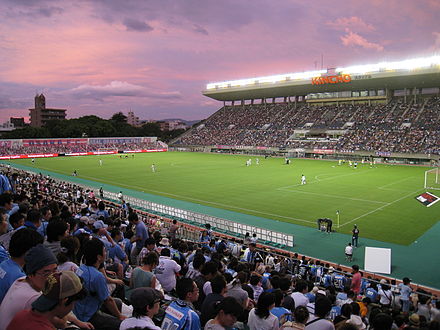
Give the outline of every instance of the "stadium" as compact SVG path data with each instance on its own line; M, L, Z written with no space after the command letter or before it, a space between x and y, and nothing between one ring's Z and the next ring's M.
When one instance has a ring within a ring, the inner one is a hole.
M110 208L117 210L126 202L143 215L150 226L160 230L172 226L173 219L182 225L182 237L197 242L199 233L209 223L215 235L234 242L245 238L246 233L255 234L262 254L272 254L294 259L295 253L349 272L353 262L345 258L344 249L352 240L354 225L359 229L359 245L353 252L354 262L376 281L383 279L399 281L408 275L417 287L436 294L440 288L440 261L435 252L439 250L440 185L439 170L440 140L440 56L403 61L353 66L213 83L208 84L202 94L222 104L216 112L168 144L151 137L135 137L1 140L0 152L5 172L33 173L33 179L46 189L44 195L73 201L77 186L98 196L101 187L101 196ZM375 249L381 249L379 269L363 263ZM59 187L76 185L63 196ZM328 227L327 218L333 223Z

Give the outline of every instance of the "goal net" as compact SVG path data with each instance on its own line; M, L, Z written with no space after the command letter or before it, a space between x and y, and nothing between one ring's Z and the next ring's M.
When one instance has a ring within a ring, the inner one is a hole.
M425 173L424 189L431 189L440 190L440 168L435 168L424 172Z

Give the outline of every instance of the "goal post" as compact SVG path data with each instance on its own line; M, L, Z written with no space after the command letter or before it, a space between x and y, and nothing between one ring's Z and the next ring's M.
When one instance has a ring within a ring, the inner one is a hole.
M440 167L438 167L433 169L425 171L424 186L425 189L431 189L440 190Z

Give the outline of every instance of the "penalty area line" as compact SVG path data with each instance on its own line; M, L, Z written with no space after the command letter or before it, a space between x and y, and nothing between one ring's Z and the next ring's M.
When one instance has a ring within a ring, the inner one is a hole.
M359 216L339 226L339 228L351 223L352 223L357 220L369 215L383 209L384 208L389 206L406 198L418 192L420 192L424 190L425 189L419 189L417 190L405 195L402 197L375 209Z
M304 191L299 190L287 189L282 189L278 188L277 190L281 190L294 193L296 192L306 194L316 195L318 196L325 197L336 198L340 199L357 201L370 203L383 204L389 204L386 202L379 201L373 200L369 200L357 198L348 197L336 195L326 194L317 193Z

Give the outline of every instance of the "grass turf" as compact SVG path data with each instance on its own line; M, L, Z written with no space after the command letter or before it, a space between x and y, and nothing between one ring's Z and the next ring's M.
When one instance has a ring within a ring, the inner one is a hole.
M162 153L136 154L134 158L122 159L117 155L37 159L33 165L30 159L12 161L22 164L64 174L70 174L76 169L79 177L86 179L149 193L209 206L307 226L316 227L316 218L327 217L333 219L333 228L337 227L336 211L340 210L340 228L336 230L343 233L349 233L355 223L360 228L361 236L402 245L408 245L415 241L438 221L440 210L440 202L428 209L413 198L423 191L424 167L379 165L372 168L368 165L359 163L357 170L345 164L340 166L336 161L326 161L295 159L290 165L283 165L283 159L275 158L264 159L260 157L260 165L255 164L256 157L213 154L168 152ZM300 178L303 173L307 178L307 185L301 185ZM252 158L252 166L246 167L245 162L248 158ZM150 166L155 163L157 170L154 174ZM103 166L99 166L99 159L103 159Z

